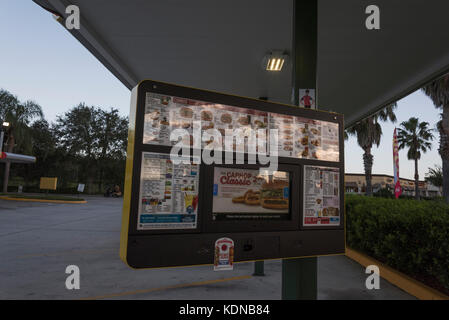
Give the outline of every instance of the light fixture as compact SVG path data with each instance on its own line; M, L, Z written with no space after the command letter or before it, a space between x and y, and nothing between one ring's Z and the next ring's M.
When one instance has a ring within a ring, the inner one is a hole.
M10 123L5 121L4 123L3 121L3 125L2 123L3 127L9 127Z
M272 51L265 55L263 61L263 69L267 71L281 71L288 57L288 55L283 51Z

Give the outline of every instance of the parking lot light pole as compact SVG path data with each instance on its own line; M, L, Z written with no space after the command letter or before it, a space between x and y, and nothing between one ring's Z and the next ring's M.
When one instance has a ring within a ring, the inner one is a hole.
M0 153L2 152L3 142L4 137L4 133L2 129L0 127Z
M10 126L9 122L8 122L1 120L0 121L0 154L2 153L4 136L4 128L8 128ZM7 193L7 181L8 183L7 171L8 165L10 165L9 161L6 161L5 166L5 172L3 190L4 193Z
M0 120L0 125L1 123L0 130L0 153L2 152L3 144L4 135L3 128L3 124L4 122L1 118Z
M0 130L0 153L1 153L3 148L4 132L3 128L5 128L9 127L9 122L4 121L0 119L0 125L1 123Z

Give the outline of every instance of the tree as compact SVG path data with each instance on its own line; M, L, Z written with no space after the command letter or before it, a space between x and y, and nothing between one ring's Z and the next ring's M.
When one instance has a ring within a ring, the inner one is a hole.
M437 165L435 165L435 168L428 168L429 172L426 174L425 179L428 182L437 187L443 187L443 174L442 167Z
M83 102L78 105L61 116L58 116L54 128L56 136L58 139L58 147L62 148L68 156L76 157L79 163L82 167L81 174L82 172L81 180L87 179L88 190L92 190L92 186L95 174L96 158L96 152L98 145L98 140L96 132L98 127L96 122L98 117L98 110L93 107L88 107Z
M78 178L80 180L87 180L88 191L92 193L94 180L97 179L99 189L102 189L106 171L114 184L123 181L123 171L118 172L114 167L122 169L121 162L125 162L125 152L126 148L128 119L120 116L117 109L111 108L109 112L93 106L86 106L83 102L67 112L63 115L58 117L54 129L58 142L58 146L66 152L68 156L76 158L81 169Z
M98 115L97 116L98 111L93 107L87 107L84 103L80 103L79 105L73 108L61 116L58 116L54 127L56 135L58 139L58 145L66 149L69 154L81 156L86 156L89 158L94 158L95 149L98 143L95 132L97 126L96 122Z
M12 152L16 149L19 152L27 153L31 152L32 146L30 133L31 131L29 126L34 119L43 117L42 108L36 103L32 101L20 102L16 96L5 90L0 89L0 119L11 123L6 131L6 152ZM3 192L6 193L9 179L10 166L10 162L6 162L5 166L3 186Z
M430 83L422 89L425 94L430 97L436 107L442 109L442 119L438 122L437 127L440 137L439 152L442 159L443 187L443 196L446 202L449 203L449 74L446 75Z
M39 181L39 177L52 176L61 177L55 172L55 168L60 164L64 165L64 159L56 157L57 152L56 148L57 140L48 122L43 119L41 119L34 122L31 126L32 155L36 157L36 163L26 167L28 168L27 172L28 180L35 181Z
M32 153L40 162L45 163L47 159L54 151L57 142L48 122L44 119L41 119L34 122L30 128L32 134L31 138L32 144Z
M428 127L430 123L426 122L419 122L418 118L413 117L406 121L402 122L398 131L398 136L399 150L408 148L407 156L409 160L414 160L415 164L415 199L420 200L419 187L418 161L421 157L421 152L424 153L431 149L432 145L430 141L432 141L434 137L432 133L433 130Z
M98 114L97 129L99 153L98 160L100 173L99 180L99 187L101 191L103 189L104 175L105 172L111 163L115 163L115 160L121 160L125 161L126 153L127 136L128 122L127 118L121 117L120 116L117 109L111 108L110 111L100 110Z
M373 145L379 146L382 134L382 128L379 121L387 121L396 122L396 116L394 112L397 106L395 102L394 104L389 105L377 113L369 117L362 120L346 130L349 135L356 135L359 146L364 150L363 158L366 183L366 195L371 196L372 194L372 176L373 156L371 152Z

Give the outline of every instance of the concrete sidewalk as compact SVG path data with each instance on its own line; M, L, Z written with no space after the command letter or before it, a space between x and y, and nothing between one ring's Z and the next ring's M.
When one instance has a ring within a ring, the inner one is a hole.
M53 204L17 202L0 200L0 299L80 299L84 298L123 299L281 299L281 261L266 261L265 266L266 277L252 277L253 263L244 263L236 264L234 271L222 272L214 272L212 266L145 270L131 270L118 258L122 199L87 197L88 204ZM362 266L344 256L320 257L318 261L318 299L415 299L413 297L387 282L382 280L380 290L366 290L365 285L366 275ZM65 270L68 265L78 265L81 273L81 290L66 290L65 285L66 276Z

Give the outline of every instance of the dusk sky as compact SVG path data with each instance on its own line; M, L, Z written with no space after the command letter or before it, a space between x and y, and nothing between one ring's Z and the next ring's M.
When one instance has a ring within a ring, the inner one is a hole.
M118 80L69 33L54 20L52 16L30 0L0 0L0 37L2 41L0 52L0 87L18 96L23 101L31 99L40 104L48 121L54 121L57 115L62 113L82 102L108 109L112 107L119 109L122 115L128 115L129 107L130 91ZM430 123L430 127L434 128L440 113L423 93L417 91L398 102L396 126L413 116ZM395 125L388 123L383 125L383 135L380 147L373 149L374 161L373 173L392 175L392 136ZM355 138L350 138L345 147L346 172L363 173L362 149L358 146ZM429 167L442 163L438 151L439 134L435 132L433 150L423 155L419 163L419 173L422 180ZM406 151L400 151L400 173L401 177L414 179L414 162L407 160Z

